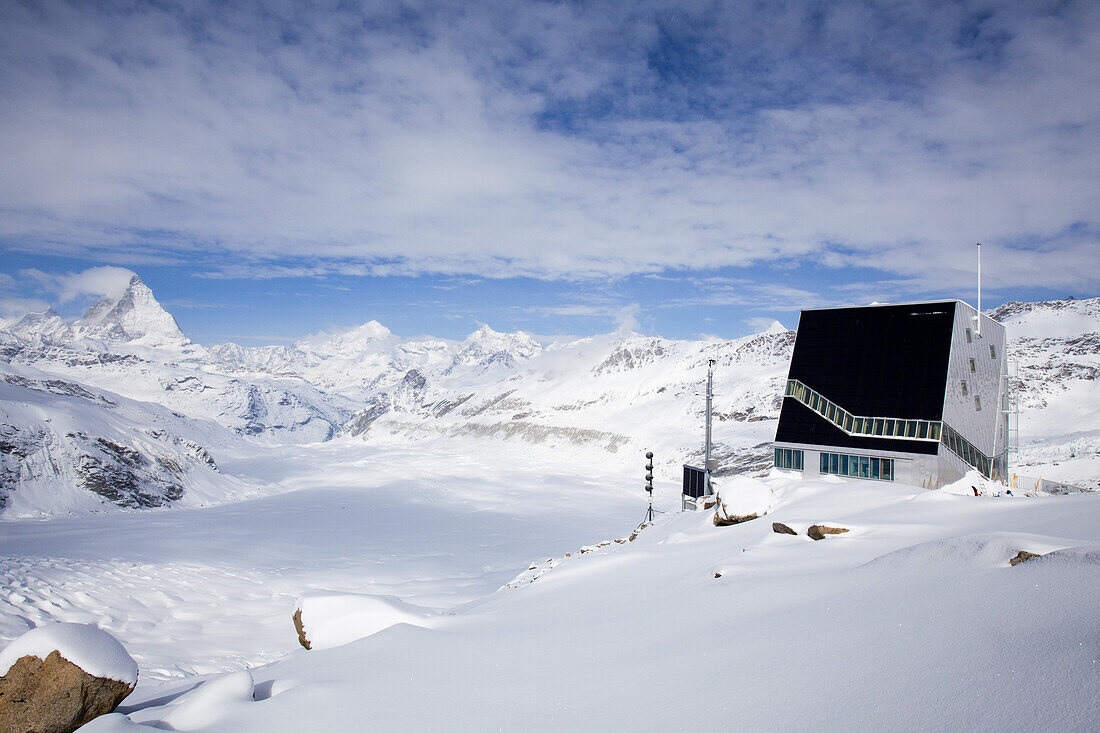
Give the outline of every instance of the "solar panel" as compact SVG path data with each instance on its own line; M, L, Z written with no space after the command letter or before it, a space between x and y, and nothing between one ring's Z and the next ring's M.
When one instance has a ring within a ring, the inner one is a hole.
M696 498L706 495L706 474L703 469L691 466L683 465L683 495Z

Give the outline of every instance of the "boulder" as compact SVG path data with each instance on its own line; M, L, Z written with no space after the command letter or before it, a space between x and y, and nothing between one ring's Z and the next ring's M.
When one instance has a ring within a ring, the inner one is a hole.
M792 535L797 535L798 533L793 529L787 525L775 521L772 525L772 529L774 533Z
M55 650L48 654L45 659L30 655L20 657L0 680L0 730L22 733L68 733L99 716L112 712L124 698L132 692L135 685L117 680L93 676L63 657Z
M847 528L830 526L817 524L808 528L807 532L807 536L816 541L823 539L827 535L832 535L845 533L850 530Z
M1009 560L1010 566L1014 566L1040 556L1040 554L1032 553L1027 551L1021 550L1018 554Z
M717 512L714 516L713 522L715 526L729 526L749 521L758 518L759 515L755 513L747 515L730 515L723 512Z

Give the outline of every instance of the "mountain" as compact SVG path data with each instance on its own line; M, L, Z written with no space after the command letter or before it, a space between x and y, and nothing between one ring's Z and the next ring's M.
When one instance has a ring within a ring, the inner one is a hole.
M71 325L54 313L31 314L0 331L0 378L17 387L20 379L69 385L63 388L163 407L158 428L186 435L199 420L206 435L219 435L207 449L215 456L221 443L261 446L303 446L332 439L381 445L452 444L466 451L531 451L630 470L643 451L654 450L659 471L676 474L683 463L697 463L702 457L704 390L708 360L715 360L714 449L722 475L766 473L795 333L775 323L762 333L733 340L684 341L634 334L616 334L543 345L526 333L499 333L484 325L462 341L399 338L374 320L343 332L308 337L288 346L249 347L227 344L207 348L190 342L137 276L119 298L102 300ZM1007 326L1010 356L1019 365L1013 382L1021 403L1021 451L1013 460L1028 473L1091 485L1100 477L1100 334L1100 299L1007 304L990 313ZM12 389L0 401L0 419L10 432L41 434L49 411L26 411L42 394ZM131 443L155 465L156 446L134 438ZM95 436L100 428L81 429L75 416L72 429L55 439L74 441L67 433ZM6 490L10 496L25 482L8 467ZM111 420L80 412L100 427ZM137 416L131 425L140 431L149 427ZM80 403L108 410L102 401ZM53 471L57 483L69 474Z
M149 345L175 344L184 345L191 343L180 330L174 318L163 309L151 291L136 274L130 281L124 293L116 299L105 297L93 305L76 325L74 330L77 335L100 339L110 342L123 342L142 341Z
M233 441L233 434L218 425L184 418L159 405L134 401L113 393L93 389L32 369L23 368L0 374L0 508L9 516L39 516L60 513L99 511L105 507L154 508L181 502L190 505L224 501L255 491L243 480L222 474L205 445L224 447Z
M27 314L15 322L7 329L11 334L34 340L62 341L72 338L72 330L52 308L44 312Z
M1100 479L1100 298L1033 302L1008 302L989 314L1005 325L1009 338L1010 373L1015 373L1012 382L1019 401L1020 452L1012 461L1017 469L1037 477L1045 476L1096 488Z

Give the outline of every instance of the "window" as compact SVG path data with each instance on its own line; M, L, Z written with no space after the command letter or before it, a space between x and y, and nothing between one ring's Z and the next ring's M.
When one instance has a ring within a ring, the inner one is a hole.
M918 426L918 422L914 420L909 420L911 421L907 421L906 428L906 433L907 437L917 437Z
M922 439L926 439L930 436L928 435L929 429L929 423L925 421L918 421L918 437Z
M989 347L990 354L990 358L992 359L996 359L996 351L995 346L991 344Z
M894 431L895 421L891 419L886 419L884 422L884 430L883 435L888 436L894 436Z
M966 380L962 380L961 383L962 396L968 396L969 392L968 391L968 385Z
M883 419L874 419L874 435L883 435L884 425Z
M981 403L980 396L975 395L974 399L975 407L976 411L981 411L982 408Z
M803 470L803 451L799 450L780 448L775 448L775 453L774 464L776 468L795 470L799 471Z
M966 343L972 343L972 334L971 329L967 328L965 330Z
M968 361L970 370L972 373L976 372L976 368L975 359L971 358Z

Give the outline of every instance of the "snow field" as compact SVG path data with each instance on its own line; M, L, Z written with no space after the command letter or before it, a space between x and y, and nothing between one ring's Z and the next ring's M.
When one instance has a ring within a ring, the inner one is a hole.
M1095 730L1100 718L1092 691L1100 680L1100 641L1095 622L1100 586L1100 502L1094 494L1040 499L972 497L867 481L796 482L778 474L745 491L770 493L773 507L765 518L716 529L708 513L666 514L631 541L558 557L551 568L532 581L454 609L436 629L399 624L347 645L317 652L299 652L251 671L258 693L252 703L218 705L217 720L200 730L355 730L366 722L381 730L690 730L715 729L768 730L804 725L829 730ZM156 725L172 712L151 688L127 702L130 721ZM822 522L852 529L820 541L771 532L772 520L800 528ZM1046 555L1012 568L1007 561L1021 548ZM117 718L91 730L124 730L128 723Z
M627 529L645 513L641 490L632 493L616 486L616 476L591 465L588 481L561 472L563 467L536 455L516 456L503 451L479 459L476 453L365 449L362 445L334 443L319 447L270 451L263 463L269 477L282 476L278 494L233 505L100 515L93 523L81 517L5 523L0 538L0 645L32 627L55 621L97 624L119 638L141 666L140 689L163 682L244 669L274 660L300 649L291 619L298 595L312 591L389 595L418 606L450 608L487 596L522 570L532 558L552 557Z

